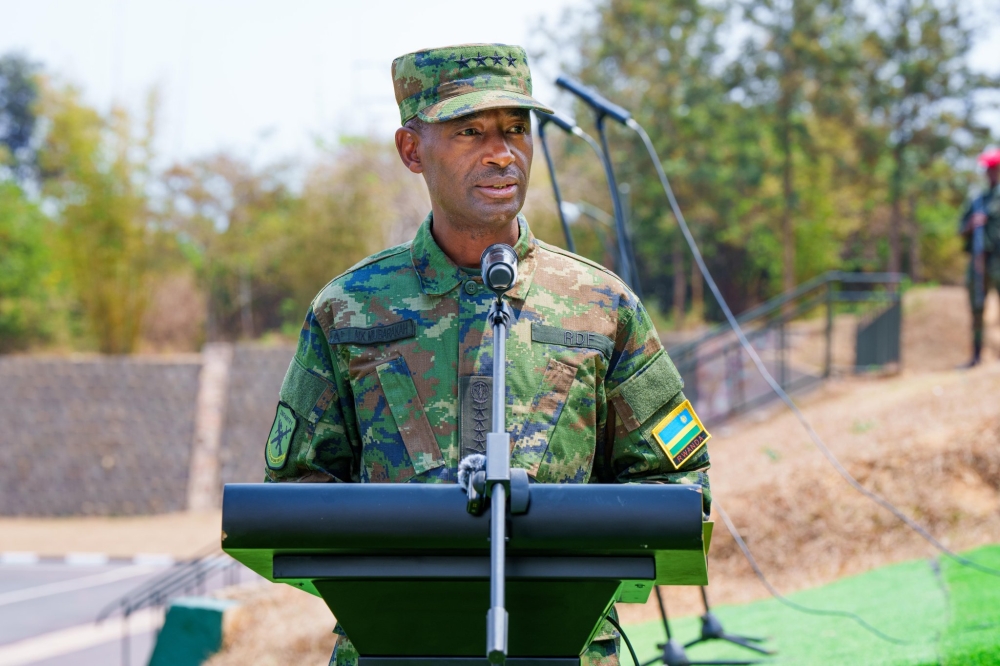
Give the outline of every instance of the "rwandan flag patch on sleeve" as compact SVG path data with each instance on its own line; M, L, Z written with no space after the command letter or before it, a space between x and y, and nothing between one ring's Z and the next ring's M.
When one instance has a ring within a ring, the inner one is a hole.
M695 413L690 401L686 400L673 410L653 428L653 435L675 468L679 469L684 463L702 448L711 437Z

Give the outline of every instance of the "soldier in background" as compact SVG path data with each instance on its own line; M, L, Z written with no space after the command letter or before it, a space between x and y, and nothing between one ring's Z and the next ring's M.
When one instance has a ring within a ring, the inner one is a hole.
M966 367L973 367L980 364L983 340L985 299L991 289L1000 289L1000 195L997 191L998 175L1000 171L1000 148L984 152L979 158L979 163L985 168L989 187L971 202L961 221L960 232L965 238L965 249L970 255L967 279L973 318L973 357Z
M396 58L391 69L402 123L395 136L399 157L409 170L424 177L433 207L412 241L371 256L330 282L312 302L279 396L280 400L264 454L269 481L455 483L460 459L483 451L492 418L492 332L485 318L493 296L482 284L478 266L484 248L499 241L513 246L519 260L518 280L507 295L514 317L507 345L507 427L512 436L511 463L542 483L639 482L699 484L703 489L706 515L709 510L707 434L682 393L682 381L639 300L619 278L602 266L535 239L522 214L532 157L530 109L549 110L533 98L526 53L518 46L474 44L421 51ZM585 666L618 664L617 637L608 623L583 655ZM358 654L340 626L332 664L356 666ZM303 248L303 260L323 260Z

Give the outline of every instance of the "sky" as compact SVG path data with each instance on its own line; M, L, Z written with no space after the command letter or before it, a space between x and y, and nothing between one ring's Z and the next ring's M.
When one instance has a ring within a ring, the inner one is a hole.
M399 122L390 76L392 58L422 48L467 42L495 42L531 46L538 41L534 30L542 18L553 25L568 11L579 17L592 6L591 0L502 0L493 3L445 0L0 0L0 53L19 50L43 64L48 71L81 87L88 102L102 110L119 101L134 112L143 109L146 95L155 87L161 95L159 151L164 160L180 160L228 149L257 162L308 156L319 140L331 142L341 135L372 134L389 138ZM1000 72L1000 32L999 28L983 38L972 57L973 66ZM534 68L535 96L559 108L565 104L552 83L557 72ZM969 6L977 12L996 12L995 0L970 0Z
M333 141L338 135L371 133L390 137L400 122L389 71L393 57L423 48L459 43L488 42L527 45L540 19L557 20L568 7L584 12L591 3L578 0L502 0L501 4L449 0L283 0L0 0L0 53L19 50L45 66L46 70L80 86L88 103L105 110L115 101L139 112L154 85L162 96L159 151L166 159L182 159L228 148L255 161L299 157L315 149L316 140ZM551 76L535 82L536 96L555 95Z

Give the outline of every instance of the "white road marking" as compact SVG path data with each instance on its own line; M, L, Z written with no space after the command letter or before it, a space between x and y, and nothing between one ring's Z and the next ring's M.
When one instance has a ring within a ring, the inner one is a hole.
M15 590L0 594L0 607L44 597L91 588L147 574L159 568L143 565L132 565L97 574L21 589Z
M5 552L0 554L0 564L16 564L20 565L27 564L36 564L39 560L37 553L31 552Z
M162 619L162 611L155 609L146 609L132 614L128 621L127 628L122 626L124 620L119 617L100 624L87 624L48 633L0 646L0 666L21 666L87 649L101 644L120 639L125 628L133 634L153 631Z
M104 565L108 563L109 559L108 555L101 553L76 552L67 554L64 559L65 564L71 566L87 566Z
M174 564L175 560L171 555L151 553L141 553L135 555L132 560L135 565L147 565L170 566Z

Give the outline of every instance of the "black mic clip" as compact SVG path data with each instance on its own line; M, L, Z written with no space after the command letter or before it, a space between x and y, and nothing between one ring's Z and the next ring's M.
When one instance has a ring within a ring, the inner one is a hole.
M486 456L482 454L471 454L460 461L458 471L458 484L467 493L467 512L478 517L485 511L486 491Z
M538 119L541 126L544 126L546 123L551 122L567 133L573 134L577 124L574 119L555 113L550 114L535 110L535 114Z

